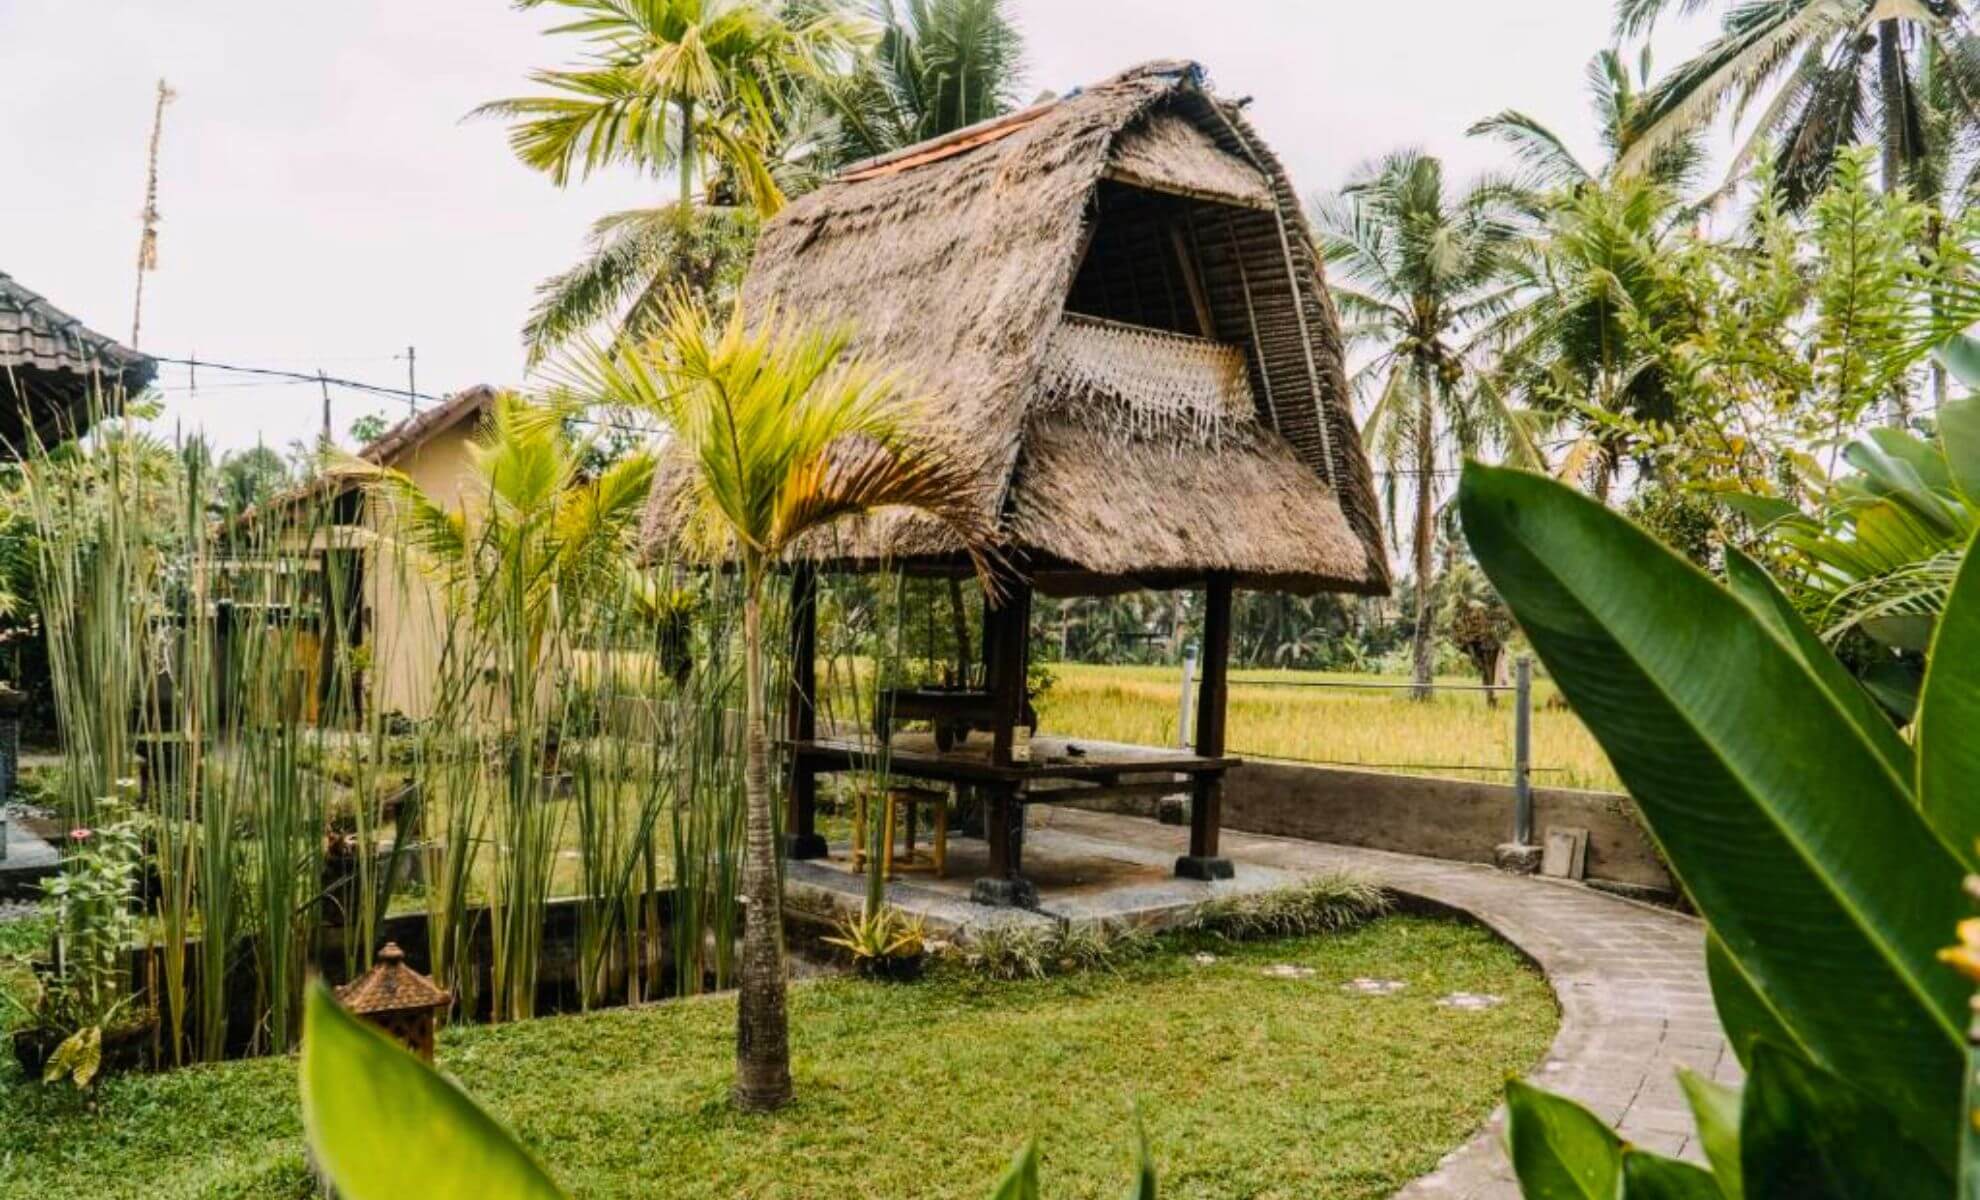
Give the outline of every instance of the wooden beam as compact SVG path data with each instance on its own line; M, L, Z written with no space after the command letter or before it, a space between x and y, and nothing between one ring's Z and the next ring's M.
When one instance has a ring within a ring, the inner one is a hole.
M1198 187L1171 180L1158 179L1111 165L1103 170L1102 178L1123 186L1207 204L1262 212L1272 210L1275 202L1266 195L1251 197Z
M786 700L786 728L789 741L798 743L816 740L816 653L817 573L811 564L802 562L792 567L789 602L791 671ZM825 858L828 848L816 829L816 774L811 766L792 753L785 828L787 853L791 859Z
M1214 316L1199 274L1196 259L1184 230L1172 220L1166 223L1167 234L1181 272L1187 293L1202 336L1207 339L1217 339L1217 333Z

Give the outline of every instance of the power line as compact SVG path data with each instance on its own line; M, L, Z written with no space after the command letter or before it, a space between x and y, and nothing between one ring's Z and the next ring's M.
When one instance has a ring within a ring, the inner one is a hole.
M334 385L388 398L407 401L411 412L417 415L419 401L435 403L444 401L447 397L417 391L411 386L410 361L408 387L391 387L335 376L327 376L322 371L305 372L276 368L251 366L161 355L147 355L157 362L185 366L189 369L190 382L182 387L190 394L198 393L197 372L201 368L283 381L260 386L290 386L296 384ZM586 417L573 419L574 423L592 427L649 436L656 431L628 423Z
M445 398L404 388L389 387L341 377L323 375L319 372L305 372L159 355L150 355L155 361L188 367L195 381L190 387L197 391L196 376L199 368L310 383L324 382L373 394L401 399L409 398L437 402Z

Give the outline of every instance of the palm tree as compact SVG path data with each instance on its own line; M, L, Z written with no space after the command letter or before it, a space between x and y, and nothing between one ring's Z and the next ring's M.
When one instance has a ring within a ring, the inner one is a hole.
M1607 160L1598 170L1585 166L1551 127L1522 111L1509 109L1472 125L1468 135L1494 137L1509 146L1545 189L1569 191L1616 177L1618 163L1641 139L1652 61L1648 46L1641 50L1634 76L1617 49L1602 50L1586 66L1587 88ZM1655 182L1681 190L1694 179L1704 160L1699 131L1695 130L1670 140L1649 156L1642 173Z
M543 281L523 330L529 365L535 368L557 350L606 321L613 322L615 339L637 340L663 312L668 294L685 288L721 306L733 300L754 244L757 222L749 210L730 207L683 207L671 205L614 212L594 223L585 257L572 267Z
M1506 396L1534 419L1572 432L1553 470L1558 477L1585 479L1593 495L1605 501L1623 465L1628 440L1622 429L1633 422L1674 420L1677 414L1663 362L1639 333L1648 328L1674 332L1690 319L1687 298L1669 287L1665 268L1684 212L1670 189L1640 177L1628 176L1547 197L1537 203L1544 226L1508 256L1507 275L1524 285L1522 302L1491 323L1476 340L1497 350L1495 367L1478 378L1478 386Z
M743 581L746 745L745 922L738 1009L736 1103L747 1111L776 1108L791 1098L779 876L770 790L764 695L762 608L766 579L799 539L844 517L903 507L929 515L954 532L985 578L995 531L978 481L949 454L909 433L910 407L895 382L847 353L848 331L797 328L770 312L747 326L740 310L718 323L702 301L677 296L650 343L591 355L572 369L573 392L594 405L652 412L668 429L662 480L672 498L674 549L687 558L734 567Z
M824 93L840 124L842 155L849 160L881 154L1000 115L1014 107L1023 71L1023 40L1012 18L1007 0L872 0L882 33L874 50L852 74L831 82Z
M1456 339L1500 314L1516 299L1516 289L1503 284L1508 252L1520 234L1514 188L1488 181L1456 194L1446 194L1441 162L1415 150L1398 151L1365 168L1357 180L1316 208L1318 236L1349 345L1373 348L1374 357L1354 375L1356 390L1376 396L1362 436L1388 468L1391 521L1396 511L1395 479L1406 475L1414 484L1414 563L1417 585L1413 672L1419 698L1428 698L1434 663L1432 632L1436 488L1440 465L1495 441L1510 445L1519 461L1538 460L1515 420L1496 404L1496 391L1466 387L1468 347Z
M858 48L862 27L833 2L776 10L762 0L517 0L520 8L551 4L573 11L575 19L550 31L580 35L591 48L583 65L533 73L553 94L497 100L481 105L472 115L512 119L511 145L520 160L562 186L601 167L622 165L650 171L677 171L680 206L691 206L708 157L726 173L761 214L774 214L784 197L771 174L766 149L777 113L798 81L822 78Z
M492 101L471 114L510 119L510 142L519 159L563 186L606 165L677 174L678 194L675 203L608 214L593 226L584 260L542 283L523 332L531 366L588 329L615 318L617 336L635 336L656 317L665 293L685 285L724 299L732 292L753 244L756 221L780 208L788 191L808 186L821 167L810 159L829 151L833 135L811 93L849 66L867 31L837 0L773 7L764 0L517 0L520 8L551 4L574 11L575 19L551 31L581 35L591 49L581 66L534 73L553 94Z
M1659 283L1658 265L1689 212L1677 196L1695 177L1703 162L1699 130L1669 142L1650 156L1642 172L1625 172L1620 165L1640 140L1652 60L1646 47L1633 77L1617 50L1603 50L1587 66L1588 89L1608 159L1597 168L1586 167L1548 126L1523 113L1510 109L1473 126L1469 133L1501 139L1525 163L1541 187L1524 200L1542 227L1508 256L1508 273L1526 284L1523 301L1480 336L1498 351L1497 365L1478 384L1516 397L1525 410L1580 430L1554 469L1561 478L1586 477L1594 493L1605 500L1622 463L1623 445L1612 417L1668 419L1673 413L1661 367L1629 333L1632 327L1679 318Z
M1980 56L1959 0L1742 0L1727 6L1719 36L1657 86L1644 101L1639 135L1622 159L1624 167L1637 171L1667 146L1709 124L1729 103L1738 115L1760 104L1753 134L1735 159L1730 177L1736 179L1764 141L1775 144L1778 172L1788 201L1797 209L1823 190L1838 150L1873 135L1882 147L1884 186L1890 191L1904 185L1920 198L1936 194L1947 149L1947 129L1935 127L1934 100L1955 128L1971 128L1980 114ZM1618 0L1617 27L1622 36L1642 35L1674 4L1688 12L1706 7L1709 0Z

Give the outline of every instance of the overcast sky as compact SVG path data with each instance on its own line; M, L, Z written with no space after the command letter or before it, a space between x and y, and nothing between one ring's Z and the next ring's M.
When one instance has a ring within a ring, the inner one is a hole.
M69 0L0 0L7 99L0 114L0 268L105 333L129 337L145 146L156 78L164 75L180 95L168 111L161 160L159 270L146 278L142 348L156 354L341 375L396 386L406 379L405 346L415 346L421 392L521 380L520 328L536 282L576 258L591 218L665 197L666 188L632 176L597 177L561 192L512 160L500 124L461 120L478 101L527 91L526 71L567 60L570 46L539 36L551 16L489 0L340 0L332 5L240 0L103 0L83 13ZM1500 165L1497 148L1463 135L1471 121L1512 106L1549 121L1592 159L1596 142L1583 88L1583 64L1609 40L1610 7L1601 0L1219 0L1015 0L1030 50L1027 92L1069 89L1150 57L1190 57L1206 65L1220 93L1256 97L1250 114L1306 193L1338 186L1358 163L1398 145L1422 146L1465 175ZM193 395L185 367L165 367L166 426L202 427L219 446L284 445L321 425L315 384L265 385L202 369ZM1659 62L1673 65L1711 30L1697 21L1659 31ZM377 398L333 389L337 431L367 411L405 412Z

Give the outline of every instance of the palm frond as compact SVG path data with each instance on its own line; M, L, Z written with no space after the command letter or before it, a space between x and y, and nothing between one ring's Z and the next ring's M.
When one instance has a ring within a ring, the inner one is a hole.
M1518 158L1536 171L1543 182L1550 187L1567 187L1590 180L1592 175L1553 131L1534 118L1520 111L1508 109L1492 117L1477 122L1466 131L1469 136L1486 136L1495 138L1508 146Z

